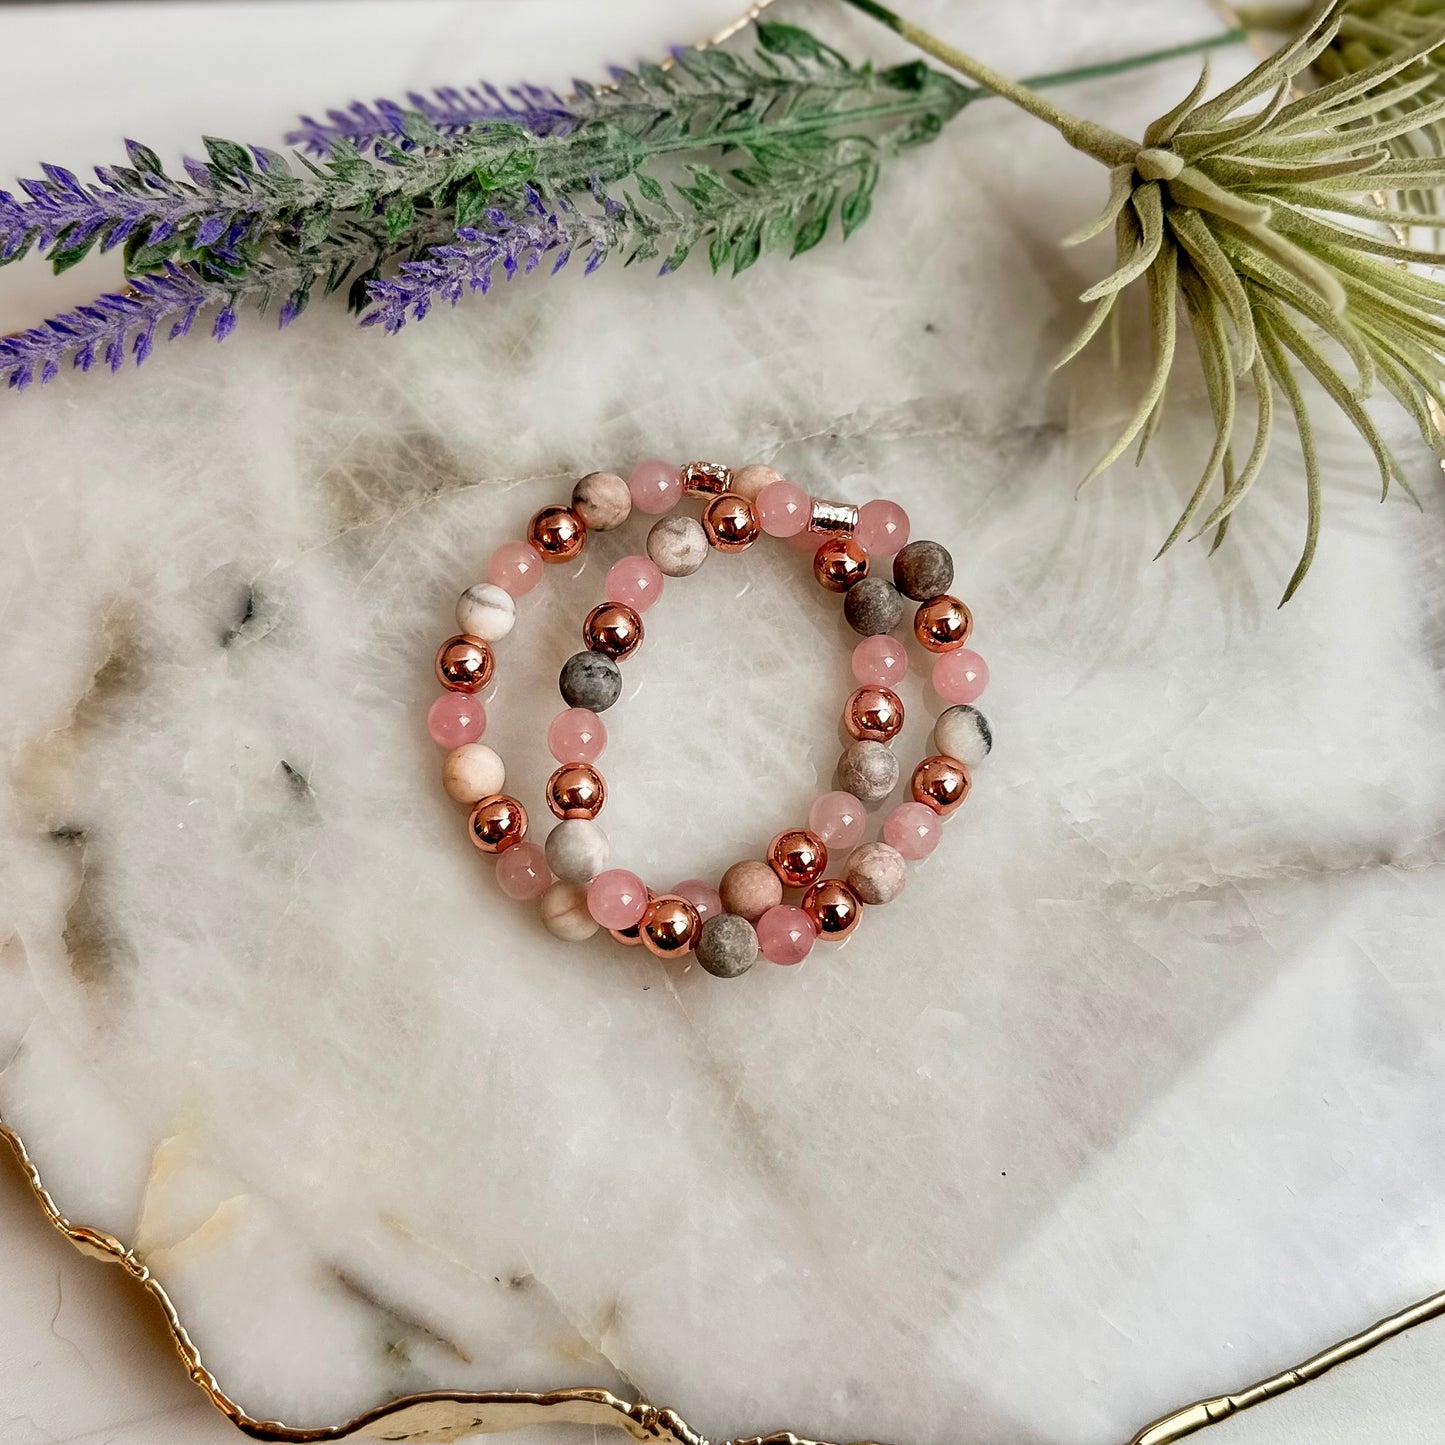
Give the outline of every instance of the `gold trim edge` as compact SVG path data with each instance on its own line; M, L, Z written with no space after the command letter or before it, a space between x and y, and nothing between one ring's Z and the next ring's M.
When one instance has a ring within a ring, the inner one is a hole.
M134 1251L108 1232L73 1223L58 1207L22 1139L0 1119L0 1139L8 1145L46 1219L70 1243L90 1258L119 1265L156 1303L189 1376L216 1409L243 1433L258 1440L297 1445L362 1437L421 1445L444 1445L474 1433L498 1433L537 1424L561 1423L622 1429L638 1442L669 1442L673 1445L710 1445L676 1410L656 1407L644 1400L629 1402L602 1388L577 1387L542 1393L437 1391L394 1398L345 1422L331 1426L299 1428L251 1416L225 1392L204 1363L165 1288ZM1236 1392L1199 1400L1160 1417L1134 1435L1128 1445L1169 1445L1311 1382L1416 1327L1445 1316L1444 1290L1408 1306L1297 1365ZM827 1445L784 1431L733 1440L726 1445Z

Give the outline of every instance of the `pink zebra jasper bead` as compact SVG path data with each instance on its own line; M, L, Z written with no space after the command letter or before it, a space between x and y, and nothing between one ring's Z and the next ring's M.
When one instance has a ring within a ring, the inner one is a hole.
M627 870L611 869L598 874L588 885L587 896L588 911L600 925L611 930L629 929L639 923L647 909L649 898L647 890L641 879Z
M607 740L605 725L595 712L585 708L567 708L556 716L549 727L547 737L549 751L558 763L594 763L604 752Z
M811 951L817 936L810 919L804 909L789 905L778 905L767 910L756 924L760 952L773 963L786 966L801 963Z
M755 504L758 517L764 532L773 537L786 538L795 536L806 528L811 514L811 499L805 491L792 482L780 480L765 487L759 494Z
M896 503L886 500L875 500L864 504L859 510L859 519L854 535L871 555L890 556L898 552L909 540L910 522L907 512Z
M499 855L496 864L497 884L508 897L518 900L531 900L542 897L554 881L542 848L533 842L523 840Z
M722 901L719 892L704 880L698 879L690 879L679 883L670 891L673 896L681 897L691 904L696 911L701 923L722 913Z
M440 746L451 751L465 744L478 741L485 733L487 724L485 708L479 699L467 694L449 692L436 699L428 711L428 729L431 737Z
M908 673L908 659L905 647L895 638L885 635L867 637L854 648L851 660L852 673L858 683L893 689Z
M808 829L818 835L832 852L851 848L862 840L866 827L867 816L863 804L851 793L836 791L820 796L810 808Z
M635 555L621 557L609 570L605 580L605 590L608 600L624 604L640 614L646 612L661 596L664 578L660 568L648 557Z
M501 588L515 599L531 592L541 579L545 565L540 554L525 541L513 541L500 544L492 554L487 565L487 581Z
M987 665L979 654L967 648L962 648L939 656L934 665L932 677L934 687L939 696L951 704L968 704L974 702L986 688L989 678Z
M634 506L644 513L659 514L670 510L683 496L683 486L680 468L672 463L657 459L650 459L639 463L629 475L628 485Z
M926 858L934 851L942 835L942 820L932 809L920 802L908 802L900 805L893 810L885 821L883 831L884 841L906 859L916 861Z

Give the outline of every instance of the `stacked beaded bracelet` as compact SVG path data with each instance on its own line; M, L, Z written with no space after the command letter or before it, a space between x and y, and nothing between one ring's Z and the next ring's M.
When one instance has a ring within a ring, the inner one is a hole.
M545 506L530 519L526 540L498 546L488 565L488 582L467 589L456 607L460 632L440 647L435 669L445 691L428 713L431 736L448 751L442 777L449 796L471 807L468 830L475 846L496 857L498 885L513 899L540 898L543 921L554 936L578 942L606 927L622 944L641 944L660 957L694 952L702 967L718 977L735 977L749 970L759 954L778 964L799 964L820 938L840 942L855 931L864 907L890 903L905 887L907 863L927 857L939 842L942 820L958 810L970 790L970 772L992 749L989 723L972 705L988 682L984 660L966 646L973 625L969 609L948 591L954 577L951 555L935 541L908 541L909 518L897 503L876 500L858 508L811 497L770 467L690 463L681 468L656 460L640 463L627 478L595 472L578 481L570 506ZM806 826L777 834L764 861L740 861L726 871L717 888L693 878L657 896L633 872L608 868L609 843L596 819L607 799L606 783L595 765L607 742L601 717L623 690L620 666L644 640L642 616L661 596L665 578L692 575L712 552L740 552L766 533L808 547L819 583L843 595L845 618L862 639L851 656L856 688L845 704L843 722L852 740L839 759L836 790L815 800ZM604 600L583 623L584 650L566 660L558 680L566 708L548 727L548 747L559 765L545 786L548 808L557 819L542 848L528 838L528 811L504 789L503 760L482 742L487 714L477 695L495 675L491 644L510 633L515 621L515 599L535 588L547 565L577 558L590 532L618 528L633 511L669 514L684 495L702 500L702 518L665 514L650 528L645 555L624 556L607 572ZM949 706L935 722L932 753L911 773L910 798L887 814L880 841L864 842L867 807L883 803L899 784L899 765L890 745L903 726L904 707L894 688L909 670L906 650L894 637L908 606L914 601L913 639L933 657L932 685ZM841 877L828 876L829 855L849 849ZM892 556L892 582L871 570L878 560ZM802 891L797 904L784 901L788 889Z

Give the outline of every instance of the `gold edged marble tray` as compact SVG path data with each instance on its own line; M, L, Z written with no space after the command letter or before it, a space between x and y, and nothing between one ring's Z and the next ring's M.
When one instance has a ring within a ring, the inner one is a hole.
M291 1444L360 1438L442 1445L476 1433L499 1433L528 1426L565 1424L622 1429L638 1442L671 1441L678 1445L710 1445L676 1410L640 1400L629 1402L603 1388L570 1388L543 1393L496 1391L435 1391L395 1398L336 1425L298 1429L252 1417L228 1395L204 1363L163 1284L132 1250L111 1234L71 1221L59 1209L20 1137L0 1121L0 1138L9 1146L34 1197L52 1227L89 1258L120 1265L157 1305L188 1375L218 1411L250 1438ZM1169 1445L1305 1385L1420 1325L1445 1315L1444 1289L1315 1354L1307 1360L1238 1391L1197 1400L1169 1412L1140 1429L1127 1445ZM719 1445L824 1445L785 1430Z

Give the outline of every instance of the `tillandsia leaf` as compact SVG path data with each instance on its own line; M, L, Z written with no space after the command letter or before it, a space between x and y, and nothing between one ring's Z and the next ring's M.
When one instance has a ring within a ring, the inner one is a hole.
M1445 263L1445 253L1383 234L1382 189L1413 195L1445 184L1445 156L1408 150L1419 129L1445 126L1445 89L1420 84L1419 66L1436 65L1445 46L1445 4L1431 0L1432 16L1391 53L1331 84L1324 98L1288 98L1307 68L1319 64L1349 29L1357 0L1335 4L1284 49L1218 96L1202 101L1203 86L1149 128L1126 183L1113 166L1108 211L1117 212L1117 269L1081 299L1112 298L1139 276L1156 205L1177 258L1178 280L1170 304L1183 304L1203 369L1216 433L1204 471L1161 551L1192 527L1216 478L1223 491L1198 530L1216 529L1216 542L1261 475L1273 428L1275 390L1288 402L1300 435L1308 517L1304 549L1284 595L1294 596L1316 555L1321 485L1313 432L1292 367L1302 364L1375 454L1385 493L1393 482L1410 484L1361 401L1379 380L1415 422L1424 441L1439 450L1442 438L1431 412L1445 380L1445 287L1407 268ZM1119 440L1152 433L1167 379L1158 366L1162 267L1151 261L1147 270L1156 361L1148 393ZM1257 399L1257 424L1251 454L1236 474L1230 456L1236 378L1247 377ZM1327 352L1340 347L1355 365L1357 384L1347 384ZM1088 475L1093 477L1123 454L1117 442ZM1104 315L1096 308L1079 343L1096 334ZM1225 328L1226 315L1235 335L1232 349Z
M1066 140L1110 168L1110 191L1103 215L1081 237L1115 224L1116 269L1082 296L1096 306L1067 354L1071 357L1121 313L1115 299L1146 276L1155 361L1148 388L1119 439L1088 476L1115 462L1136 435L1146 442L1157 424L1173 352L1160 304L1184 307L1201 361L1217 435L1203 472L1162 550L1189 529L1217 477L1222 495L1203 525L1216 527L1215 546L1261 473L1272 429L1275 387L1286 396L1301 432L1309 515L1305 548L1285 595L1294 595L1315 556L1319 513L1318 463L1308 416L1297 402L1293 365L1303 365L1374 451L1385 487L1409 482L1361 401L1378 379L1437 450L1443 437L1433 417L1445 408L1445 287L1410 268L1445 264L1445 252L1384 232L1436 211L1445 171L1445 0L1345 0L1289 11L1293 39L1235 83L1208 97L1207 72L1187 96L1148 126L1140 143L1092 124L897 16L878 0L848 0L966 77L1054 127ZM1257 395L1257 427L1250 457L1236 474L1231 454L1237 381L1246 377ZM1337 346L1352 358L1360 381L1352 389L1328 354ZM1162 212L1162 239L1155 245L1156 205ZM1380 197L1398 192L1393 208Z
M759 164L876 124L913 126L915 139L927 139L978 93L947 75L916 63L883 69L853 64L794 26L759 26L759 51L752 61L720 51L679 52L673 69L618 73L611 88L584 87L564 117L549 93L524 86L504 97L494 90L477 92L496 112L443 131L425 111L395 111L397 131L377 137L365 156L349 138L332 136L318 161L211 138L206 162L187 162L185 180L167 175L151 151L132 145L129 167L100 167L90 184L57 167L45 167L42 179L22 182L23 197L0 191L0 264L39 248L61 269L93 250L125 245L130 271L141 272L178 257L230 269L258 247L278 246L301 253L340 233L352 220L384 215L393 240L400 240L423 212L454 208L463 227L495 200L516 200L527 183L553 194L582 192L595 180L616 181L666 157L726 148L748 152ZM866 207L855 199L849 213L856 225Z

